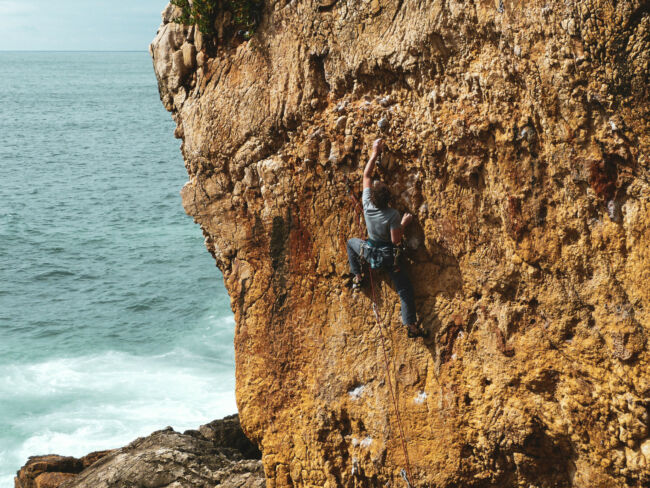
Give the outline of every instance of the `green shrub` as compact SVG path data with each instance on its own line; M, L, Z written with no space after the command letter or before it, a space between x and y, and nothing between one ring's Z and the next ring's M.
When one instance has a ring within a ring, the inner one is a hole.
M228 0L226 8L232 12L234 21L237 26L249 30L254 30L259 20L259 18L263 4L262 0Z
M174 20L174 22L189 25L196 25L200 32L207 36L213 37L215 33L214 23L218 13L224 11L228 11L232 13L234 26L238 29L247 31L246 35L250 36L257 25L263 4L263 0L193 0L191 5L189 0L171 0L171 3L181 9L181 15Z

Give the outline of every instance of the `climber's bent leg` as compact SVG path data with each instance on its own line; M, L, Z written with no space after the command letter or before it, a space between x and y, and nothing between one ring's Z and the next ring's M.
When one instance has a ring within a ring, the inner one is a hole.
M397 271L391 269L388 271L398 294L400 298L401 306L401 317L404 325L415 325L417 321L413 287L406 271L402 268Z
M362 239L356 238L352 238L347 241L347 249L350 271L353 275L360 276L362 271L360 259L361 247L364 242Z

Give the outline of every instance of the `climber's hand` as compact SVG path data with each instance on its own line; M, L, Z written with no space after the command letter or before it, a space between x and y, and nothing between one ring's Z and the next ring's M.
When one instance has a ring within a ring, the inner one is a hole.
M372 184L372 176L376 163L383 148L384 144L382 139L380 137L374 141L371 155L365 167L363 175L363 189L370 188Z
M404 227L408 225L412 222L413 218L412 214L406 212L402 218L401 224L403 228Z
M373 155L379 155L382 151L384 147L384 142L382 138L379 138L374 141L373 146Z

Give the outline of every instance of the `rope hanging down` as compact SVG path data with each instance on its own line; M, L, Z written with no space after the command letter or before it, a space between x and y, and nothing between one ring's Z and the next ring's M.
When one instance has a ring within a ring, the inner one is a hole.
M393 388L393 383L391 377L386 342L386 336L383 322L380 320L372 270L369 270L373 303L373 310L380 333L381 341L385 364L386 374L386 378L391 395L398 425L401 444L404 455L406 467L406 474L402 469L402 475L405 479L409 488L413 485L411 483L412 477L410 463L400 412L396 396L397 380L395 380L395 388Z
M384 359L386 373L386 377L394 408L398 426L401 445L405 460L406 470L403 469L399 472L406 483L408 488L412 487L412 476L407 446L405 439L404 431L396 395L397 383L396 379L394 388L390 372L390 365L386 343L387 339L385 331L385 325L379 314L379 308L372 268L369 271L371 287L372 301L372 308L379 331ZM359 201L354 195L349 181L346 176L345 182L347 190L351 200L354 210L357 215L360 227L362 227L362 219L360 210L362 206Z

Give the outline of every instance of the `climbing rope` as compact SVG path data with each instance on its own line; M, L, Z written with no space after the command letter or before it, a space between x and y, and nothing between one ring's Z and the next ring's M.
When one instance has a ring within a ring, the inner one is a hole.
M411 475L410 461L406 442L399 408L396 396L397 380L395 380L395 388L393 388L393 383L391 377L386 342L385 325L380 318L378 310L378 304L375 289L373 275L373 270L369 270L373 303L372 307L380 333L381 341L385 364L386 374L386 378L391 395L396 416L400 437L401 444L404 455L406 467L406 474L402 469L402 475L406 481L409 488L411 487L412 473Z
M372 308L376 323L378 327L379 333L384 359L386 374L386 379L391 396L399 430L400 441L405 460L406 471L403 469L399 472L406 483L408 488L412 487L412 476L407 446L400 412L396 394L397 386L397 379L395 379L395 387L393 387L393 382L391 377L387 346L386 347L387 337L385 329L385 320L380 317L379 311L379 307L372 269L369 269L372 299ZM349 180L345 177L346 188L352 202L352 205L358 218L359 226L363 228L361 212L362 205L353 193Z

